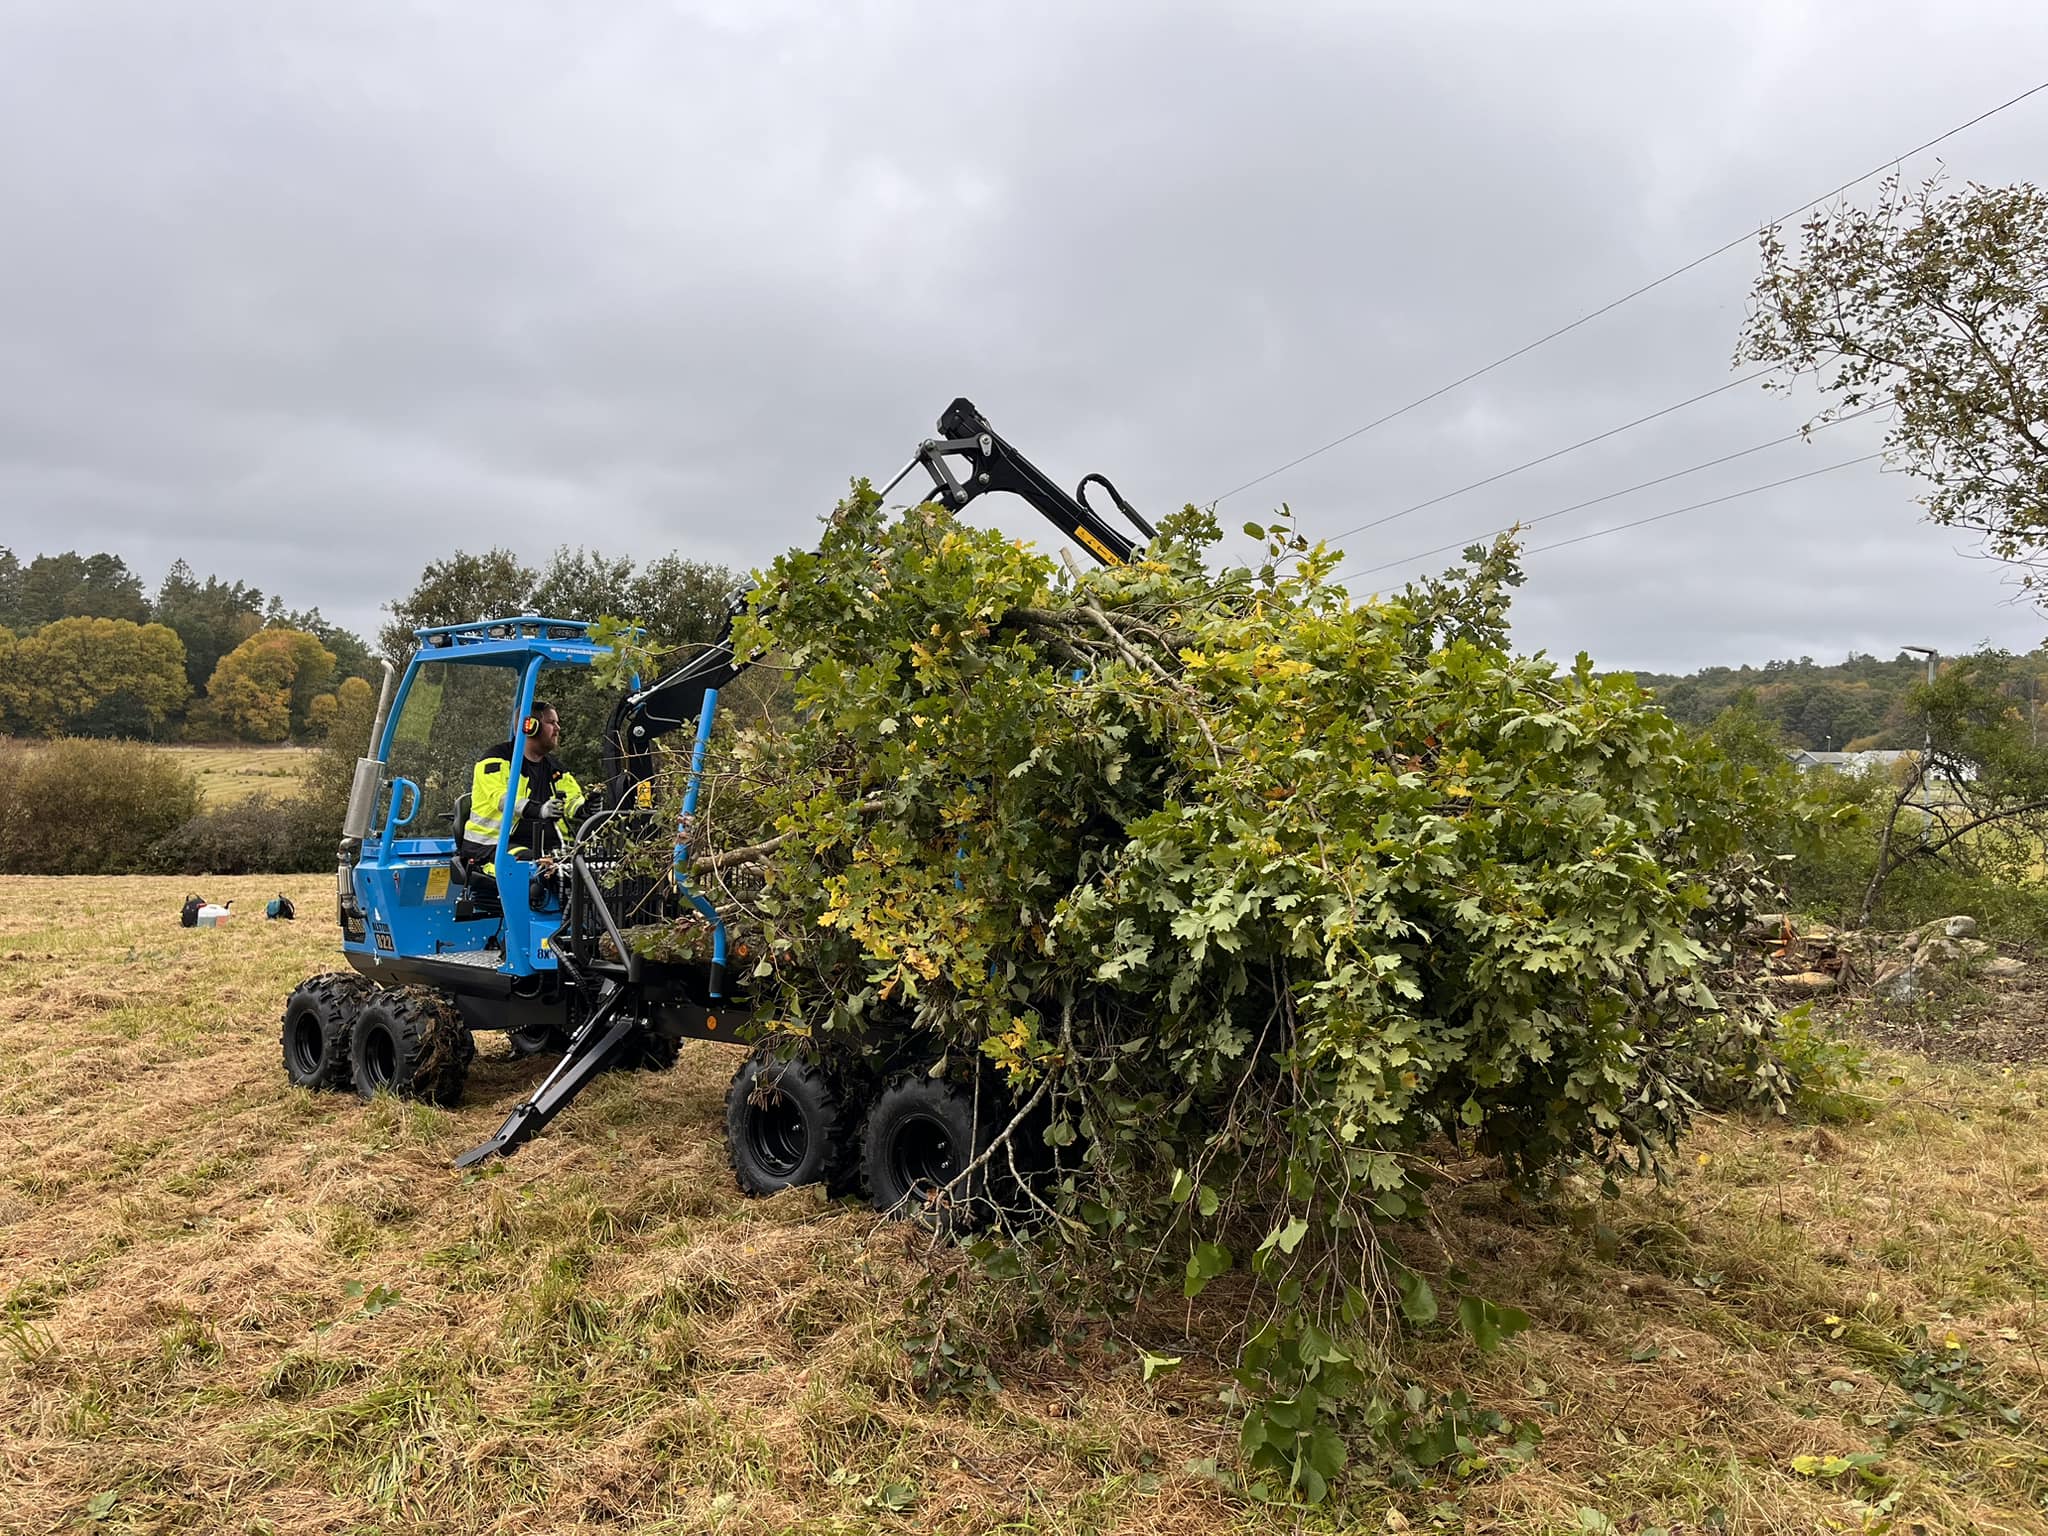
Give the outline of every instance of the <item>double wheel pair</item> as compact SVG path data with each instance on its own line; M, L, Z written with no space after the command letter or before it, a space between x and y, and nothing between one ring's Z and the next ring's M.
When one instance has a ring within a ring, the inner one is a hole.
M973 1166L1009 1119L997 1095L916 1071L891 1079L863 1114L832 1076L811 1061L763 1051L750 1056L736 1074L725 1101L729 1158L739 1187L749 1196L765 1196L800 1184L821 1183L835 1196L864 1189L874 1209L958 1231L981 1226L995 1213L991 1168Z
M365 1100L384 1092L445 1106L459 1103L475 1049L470 1031L452 1005L433 992L420 988L384 989L349 973L335 973L306 980L293 992L284 1010L281 1046L286 1075L294 1085L317 1090L352 1090Z

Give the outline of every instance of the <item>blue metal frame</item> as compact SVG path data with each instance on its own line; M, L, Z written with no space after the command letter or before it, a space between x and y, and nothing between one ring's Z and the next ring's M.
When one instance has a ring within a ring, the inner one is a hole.
M715 1002L723 1000L723 980L728 954L728 936L720 915L713 904L690 886L687 872L696 809L700 794L704 766L716 714L719 693L717 689L705 690L673 851L672 876L678 892L712 924L713 952L708 995Z

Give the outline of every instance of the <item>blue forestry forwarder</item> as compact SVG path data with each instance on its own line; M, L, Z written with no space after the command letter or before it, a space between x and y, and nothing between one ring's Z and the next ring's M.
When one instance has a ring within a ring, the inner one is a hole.
M479 1029L506 1031L519 1054L560 1050L559 1062L491 1138L456 1159L460 1167L512 1152L542 1130L600 1071L672 1066L683 1038L749 1044L751 1007L743 977L729 973L727 932L714 905L689 883L691 825L721 689L748 665L733 654L730 635L649 687L635 686L616 703L602 739L602 783L575 820L573 838L545 865L511 854L522 755L514 749L495 858L464 858L455 835L466 819L471 764L509 734L518 743L548 668L587 667L608 653L581 621L527 615L424 629L395 691L388 666L368 756L357 762L337 870L338 917L349 971L313 976L294 990L283 1013L282 1050L287 1077L302 1087L392 1093L445 1105L459 1102ZM845 1189L863 1182L879 1210L951 1180L993 1117L972 1084L931 1077L929 1053L909 1038L886 1037L801 1055L765 1040L741 1064L727 1096L728 1153L741 1189L754 1196L817 1180ZM956 512L987 491L1016 493L1104 564L1127 563L1138 547L1086 504L1089 482L1100 484L1126 519L1148 539L1154 531L1101 475L1087 475L1071 497L997 436L968 400L956 400L883 495L921 466L931 475L934 500ZM658 739L689 725L696 737L670 868L647 870L644 849L657 838L652 790ZM710 926L708 959L658 961L633 952L626 929L671 921L689 907Z

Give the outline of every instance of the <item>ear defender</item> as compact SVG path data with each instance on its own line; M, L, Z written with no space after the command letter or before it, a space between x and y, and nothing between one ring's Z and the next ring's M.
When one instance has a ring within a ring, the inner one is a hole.
M521 730L523 736L530 737L536 733L539 723L537 715L530 714L523 719Z

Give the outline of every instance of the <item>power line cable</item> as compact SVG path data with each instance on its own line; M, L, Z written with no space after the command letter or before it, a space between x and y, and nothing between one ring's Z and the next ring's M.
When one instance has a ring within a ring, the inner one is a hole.
M1661 521L1687 513L1722 504L1800 481L1813 478L1882 458L1884 453L1880 450L1856 458L1750 488L1548 544L1529 548L1525 553L1532 554L1561 548Z
M1212 506L1330 451L1486 375L1697 268L1754 238L1760 229L1780 225L1848 189L1983 122L2048 88L2047 79L1994 107L1878 165L1765 224L1741 234L1719 246L1540 337L1456 379L1325 444L1238 485L1216 498Z
M1773 367L1757 370L1653 412L1455 489L1330 536L1330 542L1377 528L1416 512L1430 508L1624 433L1634 428L1665 417L1776 371Z
M1518 520L1515 526L1525 528L1574 512L1598 505L1764 451L1850 421L1892 408L1887 400L1812 427L1797 430L1706 461L1529 518ZM1353 580L1453 550L1459 550L1509 530L1493 529L1337 577L1338 582Z

